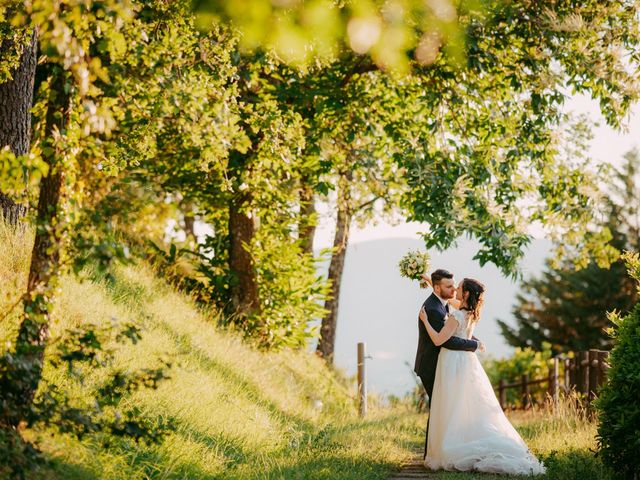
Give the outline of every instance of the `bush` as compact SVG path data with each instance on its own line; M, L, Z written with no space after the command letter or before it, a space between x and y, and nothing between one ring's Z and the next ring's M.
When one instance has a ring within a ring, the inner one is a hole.
M61 337L51 340L45 360L49 375L41 379L37 396L26 412L15 412L8 387L21 388L19 381L8 377L13 383L3 383L4 390L0 391L1 418L23 418L19 427L3 422L0 428L0 478L22 479L41 478L40 473L48 467L48 459L39 453L38 447L22 437L21 430L28 427L40 430L52 429L79 439L92 434L97 439L107 433L114 437L139 443L158 443L175 428L171 422L148 417L136 407L132 407L127 400L133 394L144 389L157 389L160 383L166 379L171 365L160 360L158 367L131 371L125 371L114 366L115 346L128 342L136 343L142 338L138 327L130 323L119 325L115 319L111 325L84 324L76 328L65 331ZM0 371L6 378L7 372L15 371L15 363L21 359L10 350L0 356ZM84 392L83 397L76 394L80 391Z
M596 403L599 419L599 423L597 439L603 462L614 470L619 478L629 479L636 478L640 473L640 403L638 402L640 389L640 303L630 314L623 318L614 313L609 316L615 326L608 330L615 343L610 355L610 369L608 373L608 381L604 386ZM630 275L640 282L640 259L638 254L625 256Z
M544 455L541 459L544 463L547 469L545 480L608 480L612 478L612 474L591 452L583 450L574 449L566 451L553 451L548 455Z

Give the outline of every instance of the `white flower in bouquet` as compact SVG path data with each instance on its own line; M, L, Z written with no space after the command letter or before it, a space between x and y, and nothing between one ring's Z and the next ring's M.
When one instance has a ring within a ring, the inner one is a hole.
M429 267L430 257L426 252L414 251L410 251L402 258L398 264L401 276L414 280L421 280L421 275L425 274Z

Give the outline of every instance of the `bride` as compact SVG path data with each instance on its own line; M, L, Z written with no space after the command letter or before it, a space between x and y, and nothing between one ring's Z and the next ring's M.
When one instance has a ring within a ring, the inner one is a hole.
M425 466L434 470L438 469L513 474L540 474L545 472L545 467L533 456L520 436L503 413L489 380L475 353L464 351L455 351L442 348L438 359L430 411L427 451ZM455 300L450 300L450 305L457 309L447 316L444 326L439 333L429 324L425 311L421 308L420 317L435 345L441 345L453 335L464 338L471 338L475 325L479 321L485 287L476 280L465 278L457 288Z

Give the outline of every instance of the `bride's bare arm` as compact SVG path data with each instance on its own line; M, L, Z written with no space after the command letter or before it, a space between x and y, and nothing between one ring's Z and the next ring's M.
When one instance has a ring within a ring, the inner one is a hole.
M440 346L452 337L453 334L458 326L458 322L452 315L448 315L446 319L445 324L439 332L434 329L428 321L426 313L423 306L420 311L419 317L424 324L431 339L436 346Z

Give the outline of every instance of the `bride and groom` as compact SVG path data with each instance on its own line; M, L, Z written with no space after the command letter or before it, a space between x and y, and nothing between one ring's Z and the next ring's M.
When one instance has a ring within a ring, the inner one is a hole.
M465 278L456 289L452 273L445 270L436 270L429 278L423 275L423 280L432 286L433 292L424 303L419 313L419 341L414 370L421 380L429 398L429 417L426 431L424 461L426 467L435 470L439 469L514 474L537 474L545 472L545 467L533 456L520 436L503 413L489 380L475 353L484 350L484 345L472 333L479 319L484 297L484 286L476 280Z

